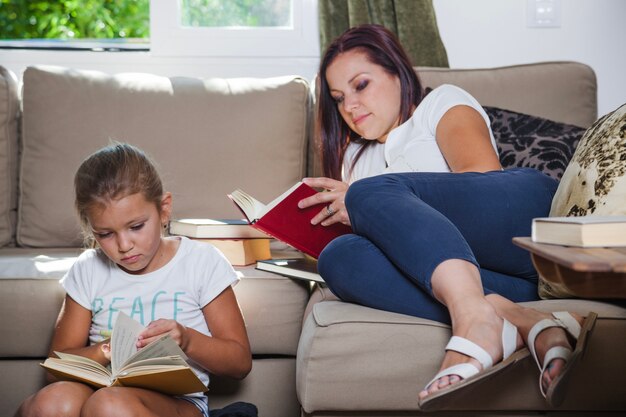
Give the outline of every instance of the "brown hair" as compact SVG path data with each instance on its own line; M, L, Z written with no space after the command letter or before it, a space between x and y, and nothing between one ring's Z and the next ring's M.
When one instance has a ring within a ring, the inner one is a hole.
M386 72L399 78L401 91L400 115L400 123L403 123L410 118L413 108L419 104L423 97L423 90L419 80L406 53L393 33L381 25L366 24L349 29L331 43L327 49L321 61L319 72L317 106L317 123L318 139L320 143L323 171L326 176L340 180L342 163L349 142L361 142L362 146L353 162L352 167L361 155L365 148L374 142L362 139L350 129L339 113L336 102L332 98L326 76L327 69L337 56L345 52L356 49L364 53L369 61L382 67Z
M75 205L87 243L93 244L93 235L89 223L87 212L95 204L104 204L108 201L125 197L137 193L141 193L147 201L154 203L159 211L161 210L161 201L163 197L163 186L154 162L140 149L129 144L116 142L97 151L84 160L76 172L74 180L75 194Z

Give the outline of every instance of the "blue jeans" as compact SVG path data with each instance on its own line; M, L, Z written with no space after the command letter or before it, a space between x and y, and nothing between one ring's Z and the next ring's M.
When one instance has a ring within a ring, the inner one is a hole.
M433 297L430 280L434 269L446 259L461 259L470 262L479 268L485 294L497 293L515 302L537 300L537 274L532 264L529 253L513 244L512 237L530 235L532 218L548 216L552 199L558 183L553 179L529 167L482 173L409 173L380 175L355 182L349 187L345 201L354 233L342 236L332 241L320 255L318 269L331 291L343 300L375 308L450 323L448 310Z

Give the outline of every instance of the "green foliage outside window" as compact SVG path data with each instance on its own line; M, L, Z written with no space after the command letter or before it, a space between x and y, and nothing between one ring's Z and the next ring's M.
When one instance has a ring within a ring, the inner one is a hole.
M278 27L291 25L291 0L182 0L181 15L182 24L186 26L203 27Z
M62 0L50 1L28 0L0 0L0 40L49 39L73 40L82 39L104 39L149 38L149 0Z

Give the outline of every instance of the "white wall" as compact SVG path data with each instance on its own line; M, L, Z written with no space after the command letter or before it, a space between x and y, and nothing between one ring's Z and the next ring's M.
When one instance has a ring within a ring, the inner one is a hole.
M434 0L435 9L442 38L446 47L451 67L464 68L498 66L542 61L573 60L590 65L596 72L598 83L599 115L605 114L626 102L626 0L561 0L561 26L557 28L530 28L526 26L526 10L527 0Z
M595 70L598 78L599 115L605 114L626 102L626 0L562 0L561 28L526 28L526 0L433 0L442 37L447 49L451 67L458 68L486 67L555 60L574 60L588 64ZM181 75L205 77L215 76L224 77L254 76L261 77L289 74L299 74L311 80L315 73L319 57L293 59L273 58L258 59L246 58L190 58L154 57L148 52L122 52L118 53L11 50L0 50L0 64L20 74L26 66L34 64L60 65L99 70L110 73L121 72L150 72L163 75Z

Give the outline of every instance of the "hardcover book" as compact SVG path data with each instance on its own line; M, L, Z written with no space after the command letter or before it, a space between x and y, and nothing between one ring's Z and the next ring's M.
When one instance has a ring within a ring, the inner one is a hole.
M626 246L626 216L592 216L570 217L551 217L537 218L533 219L531 241L538 243L543 243L582 247L601 247Z
M114 326L111 337L111 363L109 368L91 359L77 355L55 352L58 358L51 357L46 359L41 365L58 378L62 380L70 380L82 382L97 388L111 386L123 386L149 389L172 395L180 395L207 391L207 387L198 377L186 361L187 357L175 341L168 336L161 337L138 351L135 345L138 336L143 329L142 325L125 314L120 312Z
M233 266L245 266L253 264L260 260L266 260L271 258L270 242L270 238L264 239L193 239L212 245L222 252Z
M307 257L302 258L290 259L273 259L258 261L256 265L256 269L272 272L292 278L301 279L323 283L324 281L317 271L317 261Z
M192 238L221 239L269 238L266 234L252 227L246 220L240 219L207 219L178 219L170 221L169 228L169 233L173 235L180 235Z
M302 209L298 207L298 202L303 199L316 194L316 190L302 182L298 182L288 190L268 204L264 204L242 190L237 189L227 196L231 199L242 212L252 226L276 238L317 259L326 245L336 237L351 232L351 228L339 222L329 226L313 225L310 221L322 208L321 204Z

